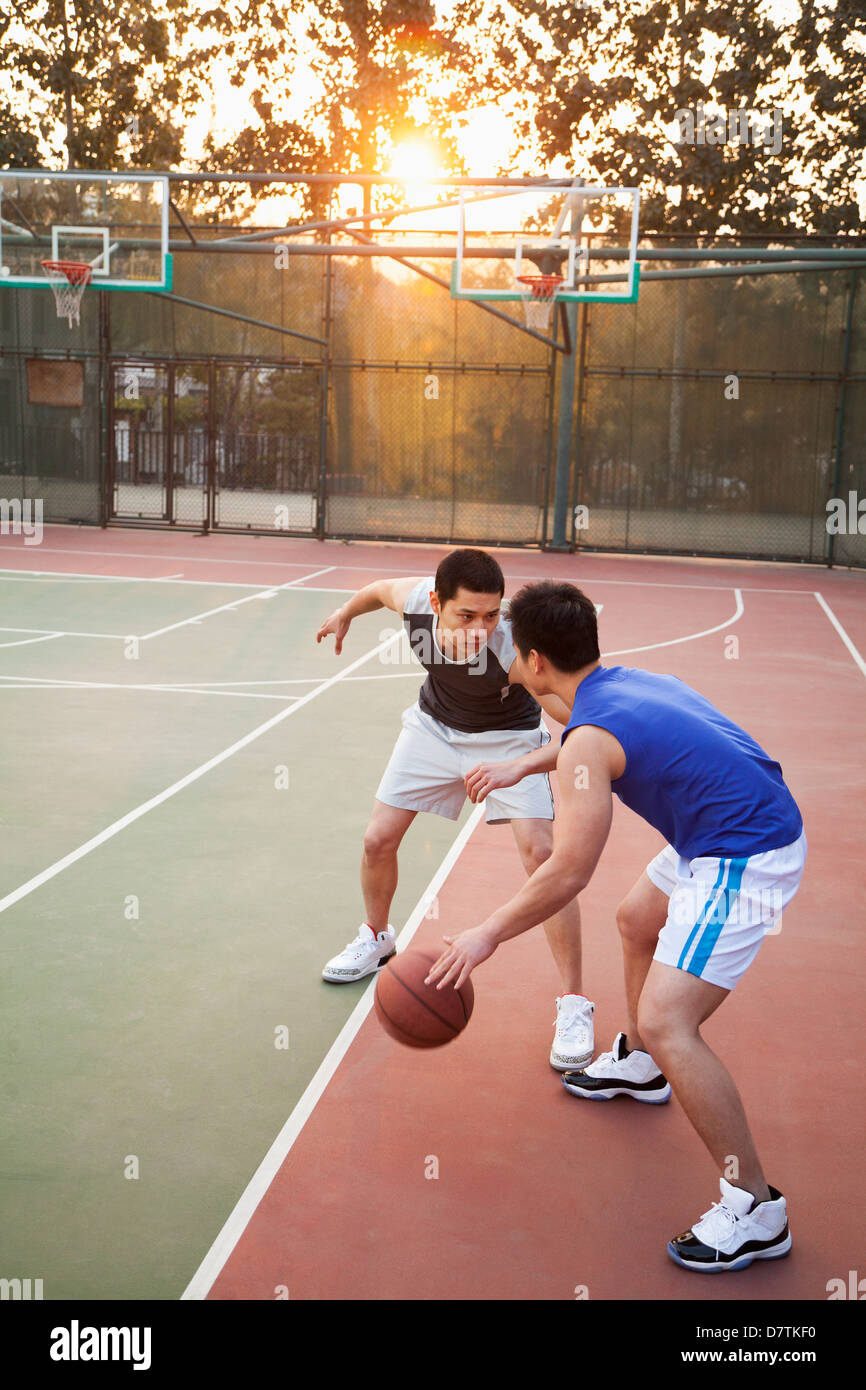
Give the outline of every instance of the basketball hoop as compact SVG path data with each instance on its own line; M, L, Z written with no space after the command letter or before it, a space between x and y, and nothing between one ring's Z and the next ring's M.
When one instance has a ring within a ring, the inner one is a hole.
M528 328L543 332L548 332L550 316L556 292L563 282L563 277L555 274L533 274L516 276L517 282L523 287L520 292L523 299L526 324Z
M84 262L56 261L47 260L41 262L53 290L59 318L66 317L71 328L74 323L79 323L80 304L84 291L91 279L92 265Z

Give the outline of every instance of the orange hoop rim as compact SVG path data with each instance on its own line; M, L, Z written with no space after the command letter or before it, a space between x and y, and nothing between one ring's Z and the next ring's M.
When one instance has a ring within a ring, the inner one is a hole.
M551 274L537 274L535 275L521 275L516 277L519 283L527 285L533 298L553 298L557 288L563 284L563 276Z
M40 263L47 272L53 272L64 277L71 286L85 286L89 284L92 272L92 267L89 263L66 261L59 261L45 260Z

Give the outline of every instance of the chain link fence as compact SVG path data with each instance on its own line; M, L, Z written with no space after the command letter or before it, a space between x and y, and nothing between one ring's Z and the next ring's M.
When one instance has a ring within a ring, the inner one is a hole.
M837 535L827 528L836 509L827 504L854 491L866 501L866 451L862 426L866 386L863 369L866 297L855 294L855 271L644 282L638 304L618 309L595 305L583 310L578 429L575 433L575 541L588 546L626 550L724 554L857 564L866 563L866 524Z
M521 304L502 305L505 315L449 297L447 260L405 264L393 258L306 253L296 238L279 257L268 243L217 249L227 232L195 227L198 244L175 245L173 295L86 291L77 328L57 319L49 290L0 290L0 493L43 500L45 521L114 522L336 537L544 546L551 543L561 354L524 332ZM579 306L567 542L574 547L866 564L866 293L853 270L643 282L638 304ZM80 361L84 380L79 404L36 404L28 387L28 363Z

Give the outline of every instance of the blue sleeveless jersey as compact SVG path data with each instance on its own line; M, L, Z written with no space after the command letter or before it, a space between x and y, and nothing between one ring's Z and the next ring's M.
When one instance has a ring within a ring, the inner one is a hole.
M685 860L703 856L745 857L788 845L799 838L803 827L801 814L783 779L781 768L744 730L721 714L710 702L678 678L630 668L599 666L580 683L563 740L579 725L596 725L610 732L621 743L627 759L625 773L611 785L622 802L655 827Z

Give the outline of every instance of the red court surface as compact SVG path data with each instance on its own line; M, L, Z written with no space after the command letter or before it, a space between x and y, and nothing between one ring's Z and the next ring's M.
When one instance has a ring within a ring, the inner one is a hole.
M467 1030L447 1048L417 1052L392 1042L369 1012L312 1107L307 1106L273 1180L230 1220L189 1298L272 1300L284 1289L292 1300L738 1300L827 1300L827 1282L862 1267L865 1205L860 1162L865 1109L857 1040L866 996L862 924L866 575L811 566L495 551L506 575L507 595L529 578L567 577L601 604L602 661L680 675L749 731L779 762L803 813L810 855L801 890L737 988L703 1029L739 1087L768 1180L786 1195L794 1246L789 1258L711 1279L670 1262L665 1245L719 1199L716 1167L678 1105L592 1104L569 1095L548 1063L559 978L540 927L504 944L473 973L476 1008ZM2 566L61 572L283 583L295 578L319 588L354 589L382 575L431 573L446 547L327 543L50 527L40 548L4 537ZM613 828L594 878L582 896L585 993L595 1001L596 1051L606 1049L626 1022L615 908L662 842L656 832L616 802ZM438 893L438 920L422 919L411 944L439 947L442 934L477 925L525 881L510 832L481 822L471 833ZM410 856L418 820L400 852Z

